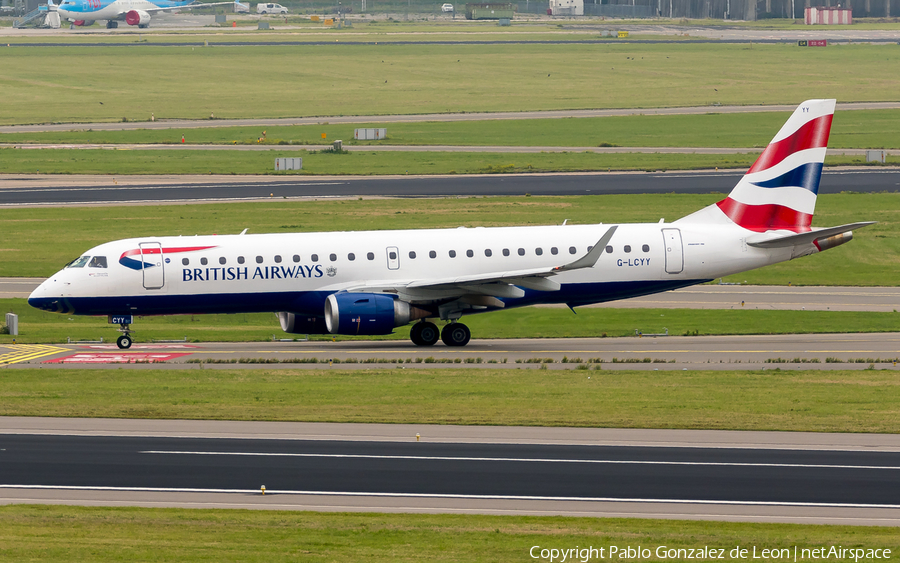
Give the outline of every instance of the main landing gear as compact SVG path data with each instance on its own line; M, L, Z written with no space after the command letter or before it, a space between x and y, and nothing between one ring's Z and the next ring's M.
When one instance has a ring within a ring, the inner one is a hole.
M413 325L410 332L411 341L418 346L431 346L435 344L439 338L448 346L460 347L465 345L469 342L471 335L470 331L466 325L456 322L452 322L446 325L440 332L434 323L423 321Z

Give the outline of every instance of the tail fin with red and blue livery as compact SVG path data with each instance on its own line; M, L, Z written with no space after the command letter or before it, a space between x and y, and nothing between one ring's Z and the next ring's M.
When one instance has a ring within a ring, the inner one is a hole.
M763 152L726 198L676 222L734 224L758 234L745 238L747 245L762 248L796 247L813 244L807 250L823 250L848 241L852 238L852 229L867 226L873 222L862 222L823 229L811 227L836 101L832 99L814 99L801 103Z

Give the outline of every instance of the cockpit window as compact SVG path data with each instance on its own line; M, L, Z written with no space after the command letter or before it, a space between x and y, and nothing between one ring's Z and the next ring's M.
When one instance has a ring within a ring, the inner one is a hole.
M107 258L104 256L94 256L88 265L88 267L95 268L107 268Z
M82 256L71 262L66 268L81 268L85 266L91 258L88 256Z

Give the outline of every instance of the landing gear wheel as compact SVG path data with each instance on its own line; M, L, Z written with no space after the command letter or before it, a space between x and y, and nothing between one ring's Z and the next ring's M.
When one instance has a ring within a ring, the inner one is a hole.
M128 335L120 335L117 340L117 344L118 348L122 349L126 349L130 348L133 342L132 338Z
M113 20L108 20L106 26L107 29L114 29L118 28L118 22Z
M451 323L446 325L441 332L441 339L445 345L460 347L464 346L470 341L470 331L467 326L461 323Z
M412 342L418 346L432 346L437 342L440 336L440 333L436 325L430 322L425 321L414 324L411 329L410 336Z

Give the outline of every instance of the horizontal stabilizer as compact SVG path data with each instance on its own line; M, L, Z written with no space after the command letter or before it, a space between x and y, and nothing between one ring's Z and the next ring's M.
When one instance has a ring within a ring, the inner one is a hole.
M747 245L760 248L781 248L813 243L816 239L826 238L871 225L876 222L861 222L845 225L821 229L800 233L772 237L769 233L756 235L747 239Z

